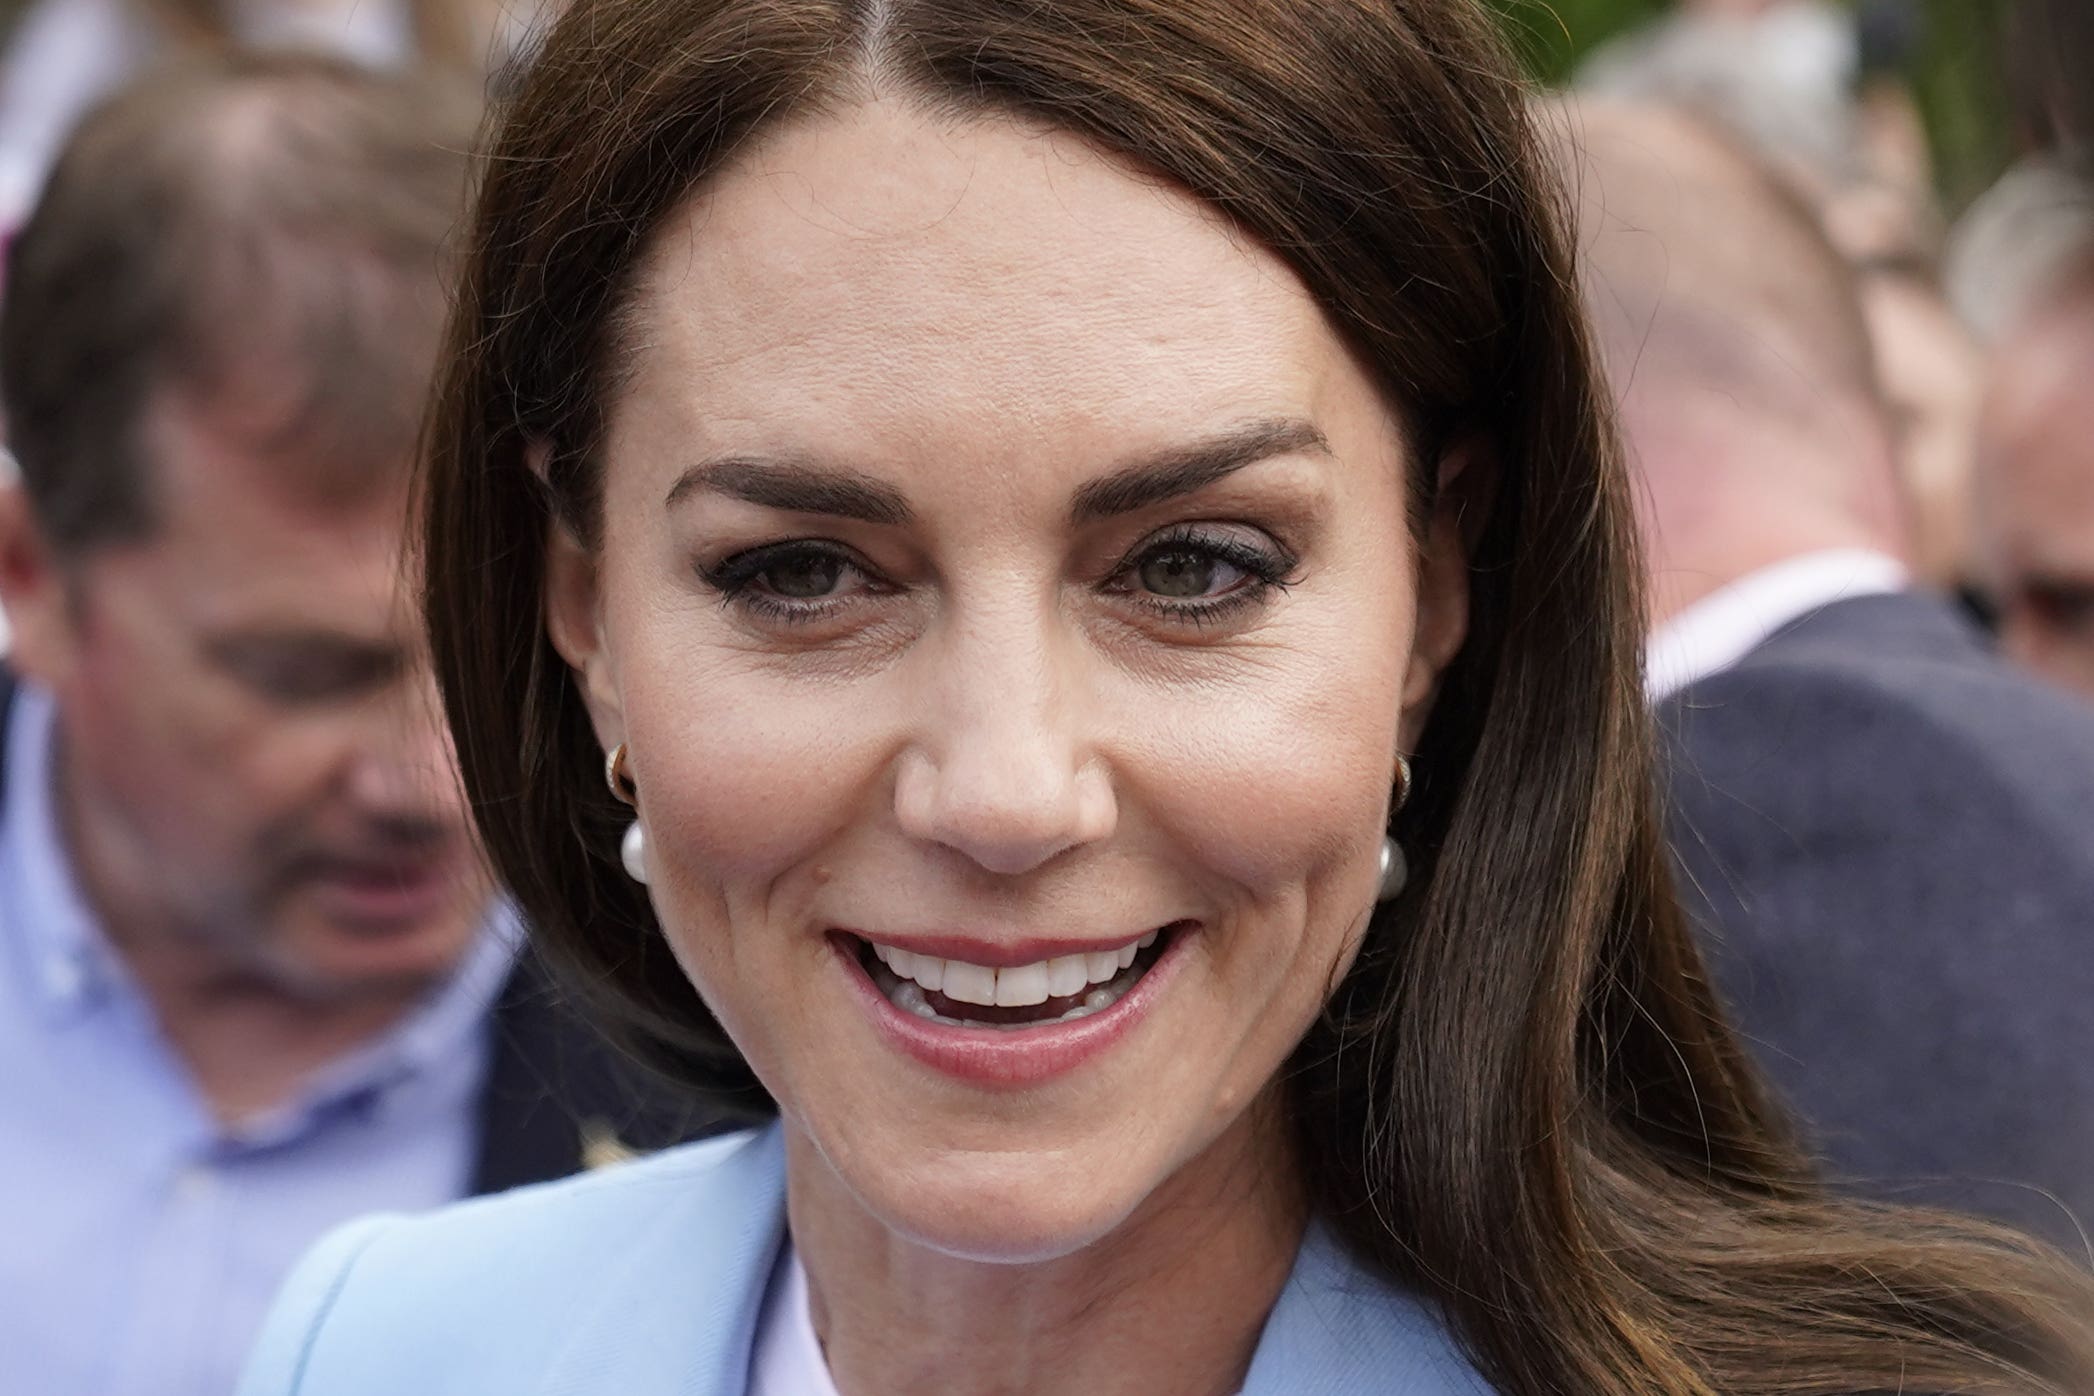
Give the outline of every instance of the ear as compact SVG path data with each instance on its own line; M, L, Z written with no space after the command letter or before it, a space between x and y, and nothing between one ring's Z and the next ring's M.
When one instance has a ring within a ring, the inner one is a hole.
M1445 453L1439 462L1433 508L1418 548L1415 591L1416 621L1404 688L1398 749L1415 752L1445 671L1465 642L1469 626L1471 584L1470 559L1492 510L1497 480L1496 463L1482 439L1470 438Z
M622 707L612 673L611 656L605 644L597 560L555 511L549 508L545 547L544 617L549 639L572 670L599 738L607 750L623 739ZM526 464L545 486L551 445L538 440L526 446ZM549 486L543 492L548 501L553 497Z
M78 654L77 603L74 581L46 541L21 483L12 473L0 486L0 604L4 604L9 632L7 651L9 667L48 691L65 689Z

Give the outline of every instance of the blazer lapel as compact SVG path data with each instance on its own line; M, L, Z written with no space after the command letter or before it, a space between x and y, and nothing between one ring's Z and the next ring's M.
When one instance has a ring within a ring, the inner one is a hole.
M1291 1275L1261 1336L1242 1396L1355 1396L1366 1391L1394 1396L1488 1396L1492 1390L1460 1350L1443 1322L1415 1297L1368 1274L1346 1256L1336 1238L1319 1223L1312 1222Z
M696 1188L664 1178L658 1226L594 1292L577 1294L573 1312L557 1319L578 1336L549 1363L537 1396L744 1396L756 1327L785 1236L784 1148L776 1124L750 1137ZM1490 1396L1492 1389L1462 1354L1444 1324L1418 1299L1362 1271L1323 1226L1312 1225L1255 1353L1243 1396L1356 1396L1365 1391L1400 1396Z
M597 1293L579 1296L573 1316L558 1318L580 1336L548 1366L539 1396L744 1396L756 1327L785 1235L784 1149L780 1129L775 1124L751 1136L696 1189L665 1180L658 1226Z

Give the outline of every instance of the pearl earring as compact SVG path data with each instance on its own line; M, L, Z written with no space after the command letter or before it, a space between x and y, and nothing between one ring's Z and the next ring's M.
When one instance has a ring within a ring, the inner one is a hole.
M1380 852L1380 871L1378 900L1384 902L1392 900L1401 894L1408 882L1409 873L1407 856L1392 835L1385 835ZM1397 759L1397 779L1392 802L1392 814L1407 802L1412 786L1412 768L1407 757L1399 755Z
M636 806L637 786L628 768L628 749L626 743L620 742L607 754L604 771L605 783L614 797L624 804ZM629 876L643 885L648 882L645 830L636 818L628 827L622 838L620 851L622 864Z
M1385 836L1380 850L1380 877L1378 900L1384 902L1392 900L1401 893L1408 881L1408 868L1406 855L1392 836Z
M636 819L628 827L621 841L621 859L625 870L634 881L644 885L649 881L646 860L646 835L641 823Z

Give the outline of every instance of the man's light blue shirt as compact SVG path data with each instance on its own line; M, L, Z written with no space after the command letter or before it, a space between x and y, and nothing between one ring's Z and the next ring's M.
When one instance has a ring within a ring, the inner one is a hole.
M5 789L0 798L0 1153L0 1390L48 1396L227 1396L273 1295L299 1255L337 1224L376 1210L411 1210L454 1200L465 1191L477 1137L475 1110L488 1063L486 1016L510 967L515 936L506 916L496 919L455 977L391 1032L323 1072L288 1106L232 1127L218 1120L160 1034L152 1012L104 936L74 879L56 819L52 774L54 711L48 695L18 687L6 725Z

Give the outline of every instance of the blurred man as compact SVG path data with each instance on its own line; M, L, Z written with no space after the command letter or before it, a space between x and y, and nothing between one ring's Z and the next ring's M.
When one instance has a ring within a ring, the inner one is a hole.
M1960 592L1973 584L1972 498L1978 414L1985 369L1983 353L1972 335L1956 316L1930 274L1915 264L1892 262L1869 267L1859 274L1858 286L1873 347L1875 374L1893 432L1900 478L1911 504L1911 544L1915 575L1943 592Z
M223 1396L282 1273L317 1235L342 1220L573 1170L629 1099L513 967L515 934L476 857L422 654L401 557L412 444L442 315L441 249L460 206L474 113L414 84L289 59L236 61L152 83L92 116L65 153L44 201L14 247L0 329L0 392L23 487L0 494L0 590L15 630L0 771L0 1322L0 1387L41 1396ZM556 1076L575 1091L560 1108L543 1101Z
M2043 308L2031 313L1996 350L1984 404L1978 489L1981 554L1988 587L1999 613L2001 643L2008 654L2046 677L2094 701L2094 260L2066 276Z
M2070 1214L2094 1219L2094 959L2089 950L2094 864L2094 717L1998 662L1948 602L1908 587L1906 517L1862 316L1845 269L1807 209L1727 141L1678 116L1587 106L1564 147L1580 194L1585 286L1641 493L1652 574L1650 688L1671 753L1670 802L1681 888L1702 926L1720 988L1836 1174L1866 1188L1993 1213L2085 1252Z

